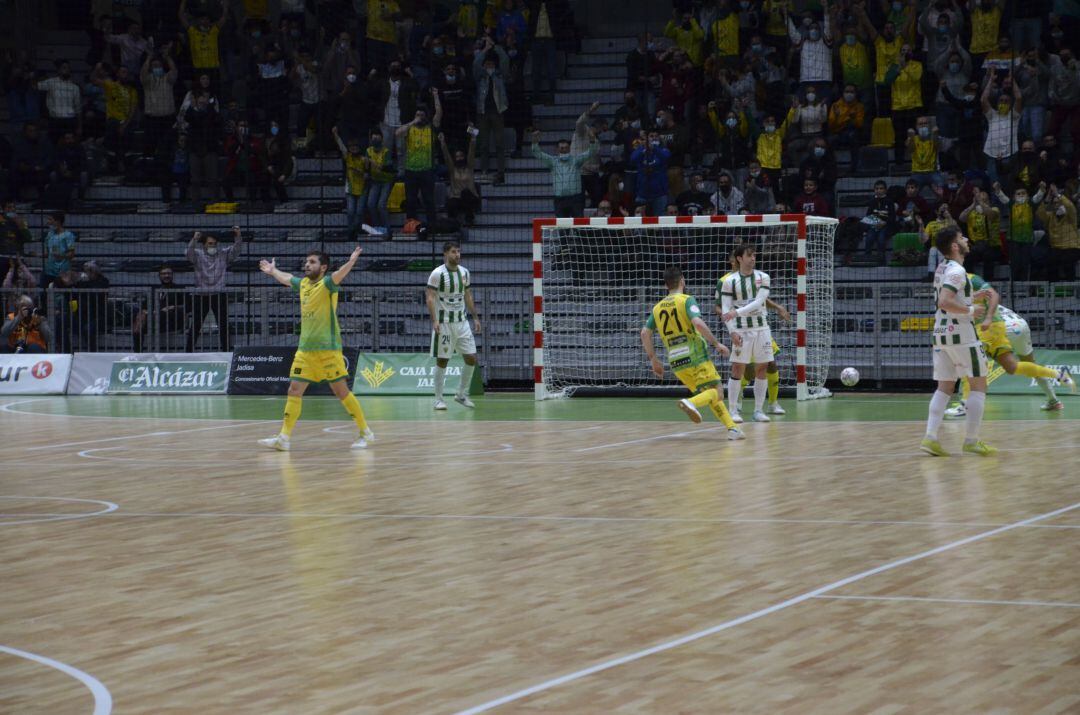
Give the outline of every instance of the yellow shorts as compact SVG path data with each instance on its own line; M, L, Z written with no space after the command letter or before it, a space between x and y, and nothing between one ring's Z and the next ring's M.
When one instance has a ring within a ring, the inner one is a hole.
M977 330L979 338L982 342L985 351L989 358L995 360L1006 353L1014 351L1007 335L1005 323L1001 321L996 321L991 323L991 327L987 330Z
M311 383L331 383L349 377L343 353L339 351L296 351L290 371L290 379Z
M691 392L695 394L712 387L719 383L720 379L715 366L712 362L708 361L694 366L675 371L675 375Z

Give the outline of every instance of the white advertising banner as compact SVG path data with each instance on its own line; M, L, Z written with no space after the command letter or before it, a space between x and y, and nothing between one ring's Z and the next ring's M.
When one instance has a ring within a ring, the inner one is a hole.
M69 395L127 394L225 394L227 389L232 353L76 353L68 386Z
M30 394L31 395L64 394L72 364L72 356L65 354L39 354L18 353L14 354L0 354L0 395Z

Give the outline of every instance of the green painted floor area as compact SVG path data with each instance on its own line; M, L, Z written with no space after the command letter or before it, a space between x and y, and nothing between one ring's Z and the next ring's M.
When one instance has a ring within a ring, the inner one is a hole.
M685 419L672 398L576 398L536 402L530 393L499 393L474 398L478 408L471 411L450 401L447 413L434 413L430 398L402 397L367 397L360 400L369 419L377 421L461 420L466 421L680 421ZM0 410L11 415L20 413L120 418L234 420L279 420L285 397L211 396L75 396L10 399L0 405ZM842 394L831 398L800 403L792 399L781 401L788 413L777 421L925 421L929 394ZM987 402L986 420L1080 420L1080 401L1069 394L1062 396L1066 409L1051 413L1041 411L1042 396L991 395ZM349 419L334 397L309 397L304 400L301 420L343 421Z

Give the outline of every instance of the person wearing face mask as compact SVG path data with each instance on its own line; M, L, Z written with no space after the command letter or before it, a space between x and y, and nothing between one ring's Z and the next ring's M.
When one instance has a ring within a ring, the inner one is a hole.
M804 101L799 101L798 96L793 99L792 108L788 116L790 124L794 130L787 143L788 156L793 164L798 164L804 159L810 147L817 138L823 137L828 115L828 104L819 97L814 85L808 85L804 97Z
M1051 184L1048 188L1045 201L1038 207L1037 216L1047 231L1050 248L1050 255L1047 265L1047 279L1053 281L1059 280L1072 281L1076 279L1076 264L1080 259L1080 233L1077 228L1077 214L1075 204L1058 190L1057 185Z
M734 178L729 171L723 170L717 178L717 188L710 198L710 202L714 207L718 215L737 215L745 212L745 201L743 193L734 185Z
M673 18L666 24L664 35L673 40L678 47L683 50L694 67L701 67L705 58L705 51L704 47L705 33L690 11L681 12L676 8L673 12Z
M663 214L668 203L670 189L668 168L671 160L671 151L664 146L658 131L654 130L647 134L646 142L633 151L627 162L636 168L636 202L645 204L647 208L647 215L658 216Z
M1011 176L1011 183L1014 188L1018 187L1023 188L1028 195L1033 194L1035 190L1046 177L1043 176L1044 163L1036 150L1036 143L1030 139L1025 139L1021 144L1021 148Z
M625 60L627 76L626 91L634 95L637 108L643 113L642 120L647 116L651 116L655 111L656 97L653 87L652 78L658 74L658 62L655 54L649 47L651 40L649 33L641 33L638 37L637 47L628 53Z
M324 115L330 112L336 119L337 113L337 98L347 79L348 74L358 75L357 68L362 67L362 59L360 53L352 47L351 36L348 32L343 31L338 34L336 39L332 41L323 58L318 71L321 89L325 94L324 99L328 102L328 106L324 109ZM328 138L330 126L326 126L326 133ZM356 81L360 81L361 77L357 77ZM315 70L313 66L309 71Z
M869 51L859 28L854 25L845 25L843 29L843 37L838 51L843 82L845 86L845 93L847 85L851 85L859 101L864 105L873 101L874 72Z
M989 192L980 189L976 193L972 204L965 208L958 217L958 223L962 225L966 224L970 245L970 259L968 263L969 268L981 267L980 276L994 276L996 265L1000 257L1000 250L998 246L998 239L1000 231L1000 209L991 205Z
M289 76L292 85L299 89L301 100L298 109L295 135L301 140L306 148L311 149L322 148L322 142L318 123L321 107L320 71L308 47L300 47L294 56L294 61Z
M73 81L69 63L61 60L57 65L58 72L56 76L40 81L36 84L36 90L44 92L49 119L49 137L55 143L67 130L80 134L81 104L81 92L78 84Z
M187 335L186 352L195 352L198 339L201 333L203 322L209 313L213 311L218 327L218 342L220 350L224 352L231 351L231 335L228 312L228 295L226 291L227 274L231 263L238 257L241 251L243 237L239 225L232 228L234 241L230 246L220 248L216 237L196 231L186 249L185 256L192 263L194 274L194 287L190 292L188 310L194 319Z
M802 35L796 27L792 18L788 15L788 35L800 56L800 81L804 86L808 83L819 84L822 95L827 95L827 88L832 85L833 77L831 22L831 14L828 2L823 5L824 11L824 23L820 25L816 22L812 22L806 35Z
M761 214L770 212L778 205L768 176L762 172L761 164L756 160L752 160L748 163L747 174L743 190L745 202L745 213L752 214Z
M396 23L404 18L398 0L367 0L366 58L369 67L386 67L396 56L398 52L398 32Z
M397 139L404 144L403 160L405 192L405 211L407 219L416 219L422 204L427 225L431 226L436 219L435 189L435 161L434 150L436 137L441 127L442 109L440 97L437 88L431 88L431 94L434 107L434 115L429 115L426 107L418 107L413 121L397 129Z
M960 31L964 25L964 17L959 8L951 4L951 0L936 0L928 4L917 22L922 35L926 38L926 57L931 58L938 58L943 54L947 54L954 42L959 40Z
M905 146L911 161L911 179L919 189L928 186L939 186L944 183L943 178L938 171L941 143L937 128L931 128L929 117L923 116L917 118L915 128L908 130Z
M1012 97L1004 91L999 92L996 107L991 105L991 93L994 87L993 75L988 72L986 85L980 98L980 106L988 125L983 151L987 174L992 181L996 181L1002 176L1007 176L1018 149L1017 135L1021 109L1023 104L1019 88L1016 83L1012 83Z
M493 181L498 185L504 183L506 156L504 133L504 116L509 106L506 83L510 70L510 60L502 46L494 45L489 38L485 38L485 49L476 53L473 66L473 75L476 83L475 100L475 113L478 119L480 164L481 175L487 176L489 166L491 145L494 144L497 170Z
M782 123L778 126L775 117L770 114L765 116L762 126L758 126L751 115L751 135L754 139L755 145L755 157L760 164L762 172L768 176L768 182L771 187L778 187L782 169L783 151L783 143L787 133L792 112L789 112Z
M625 217L633 214L635 203L633 194L627 190L627 185L624 174L616 170L608 177L607 190L600 201L608 203L612 208L612 215Z
M678 207L679 214L692 216L699 215L710 215L715 208L710 201L710 194L705 190L704 177L700 172L694 172L690 178L690 184L688 188L677 196L675 202Z
M440 132L438 138L448 173L448 190L446 204L448 217L455 221L461 221L463 216L466 227L475 223L475 214L480 210L481 204L480 193L475 181L474 169L475 157L475 138L477 133L470 124L466 133L468 140L467 152L457 149L451 153L444 133Z
M891 105L890 91L891 83L886 82L886 75L891 67L898 64L902 48L905 43L905 32L898 32L895 23L886 21L883 25L880 34L869 17L864 6L856 3L852 8L859 26L864 35L873 41L875 52L875 81L879 111Z
M1037 143L1043 138L1046 121L1046 109L1049 104L1049 87L1050 71L1048 66L1041 60L1038 49L1032 49L1025 52L1023 63L1014 70L1014 82L1019 86L1022 100L1022 108L1019 131L1020 135L1032 138Z
M443 108L442 128L449 140L452 149L464 146L467 128L470 123L469 118L471 114L471 94L462 69L453 64L448 64L435 78L433 84L438 88Z
M864 105L859 98L856 85L850 83L845 86L841 97L829 108L828 127L834 146L850 148L853 158L857 155L859 147L863 144L866 111Z
M1044 183L1033 196L1023 186L1016 188L1011 203L1002 190L1000 184L995 184L994 189L999 203L1009 207L1010 219L1007 231L1010 278L1015 281L1029 281L1031 277L1032 250L1034 242L1034 227L1035 207L1039 205L1045 196Z
M961 122L960 111L947 98L944 92L949 91L954 97L961 97L965 94L964 87L969 83L972 70L971 57L961 45L958 37L954 37L944 52L937 57L931 68L938 79L938 88L935 100L935 115L940 135L948 146L960 136Z
M171 55L171 46L167 45L162 49L163 55L159 57L148 54L140 70L140 79L143 89L144 102L143 119L143 156L153 156L155 147L162 143L173 123L176 111L174 86L178 76L178 72Z
M284 56L279 45L272 43L266 45L256 66L256 72L253 78L253 102L256 106L256 116L262 121L275 121L280 126L288 126L289 118L289 78Z
M970 53L974 56L981 65L981 56L994 51L997 48L1003 11L1003 3L996 0L978 0L972 4L971 15L971 42L969 48Z
M585 200L581 178L581 166L598 152L598 145L594 133L587 151L577 154L571 154L571 141L563 139L557 143L557 153L553 155L544 152L539 148L540 132L535 130L532 136L531 155L550 169L554 199L554 212L556 217L583 217ZM666 170L664 176L665 191L664 196L666 201ZM639 186L642 179L639 172ZM629 160L634 164L634 156ZM655 133L650 134L655 137Z
M373 69L368 79L377 87L378 93L376 102L385 144L398 159L404 149L395 138L399 129L414 118L421 99L419 83L411 76L411 71L404 67L399 59L389 64L388 73L385 77L379 77L377 70Z
M207 74L210 78L210 88L215 89L219 86L221 71L219 41L220 33L228 18L228 3L221 3L221 15L215 21L206 15L201 15L193 20L187 9L187 0L181 0L178 15L182 27L186 33L192 67L195 75Z
M731 66L740 54L740 15L732 10L733 0L717 0L715 7L715 17L709 24L705 25L709 30L708 34L711 50L723 66Z
M802 181L808 178L814 179L818 190L827 202L831 205L838 174L838 169L834 153L830 151L827 139L819 137L812 143L804 160L800 163L798 175ZM790 193L794 194L799 188L803 188L801 183L795 185Z
M748 113L738 104L721 119L715 101L710 101L707 110L707 115L715 135L714 147L717 155L714 165L718 170L724 167L744 166L749 159L749 128Z
M888 69L885 82L891 85L892 118L895 129L895 157L898 162L903 161L907 130L913 127L923 107L922 88L923 66L921 62L915 59L910 45L906 43L902 46L898 62Z
M347 141L356 140L363 145L371 128L369 122L372 116L370 109L371 102L370 85L360 79L357 69L353 67L349 67L346 74L344 83L337 99L337 125L340 132Z
M929 247L927 268L928 273L924 280L928 282L933 280L934 274L939 264L944 261L944 257L935 245L934 238L940 231L950 226L957 227L956 222L953 218L947 205L943 204L936 208L934 218L924 225L920 225L919 236L922 243Z
M289 200L285 186L294 180L297 170L292 151L292 144L289 137L276 122L272 122L269 129L268 135L264 143L264 155L262 161L267 176L266 181L272 189L276 200L283 203Z

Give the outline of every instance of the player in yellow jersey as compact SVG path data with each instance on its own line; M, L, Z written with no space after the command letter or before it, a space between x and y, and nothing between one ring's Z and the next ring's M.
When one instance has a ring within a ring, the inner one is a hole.
M654 336L658 330L665 349L668 363L676 377L694 394L691 398L680 400L678 405L696 424L703 420L699 408L708 406L716 417L727 427L728 440L745 439L744 435L731 418L723 402L722 394L717 388L720 378L708 354L707 344L711 345L725 358L730 351L717 340L702 318L700 308L693 297L685 294L685 280L678 266L668 266L664 272L664 282L670 293L653 307L645 324L640 333L643 348L649 360L653 373L660 377L664 376L664 368L655 351Z
M774 359L767 364L766 377L768 385L768 392L766 414L777 415L783 415L786 411L778 404L779 384L779 378L778 365L774 357L782 350L774 338L772 342L772 352ZM720 297L721 286L738 270L738 262L733 254L729 259L732 271L722 276L717 285L716 300L714 311L717 315L722 315L722 307ZM767 298L766 303L767 308L776 312L784 322L791 323L791 316L787 309L783 306ZM750 383L750 375L756 374L756 366L752 363L747 366L741 381L741 387L743 391Z
M975 292L976 301L986 306L986 314L982 322L976 325L976 331L987 355L994 360L1010 375L1017 374L1034 379L1049 400L1041 406L1043 410L1054 411L1063 409L1063 405L1057 398L1050 380L1057 380L1059 384L1075 392L1076 384L1066 368L1056 370L1036 363L1028 324L1022 317L1000 304L1000 296L992 286L979 275L970 273L968 277ZM958 418L966 415L966 401L970 392L968 380L963 379L962 398L958 404L946 410L945 417Z
M336 313L339 285L351 271L362 251L358 245L347 261L335 271L329 273L329 258L325 253L313 252L305 258L303 279L277 269L274 261L260 260L260 270L299 294L301 303L301 331L297 351L290 370L290 381L282 426L279 435L258 441L261 445L281 451L289 451L291 433L300 415L302 398L309 384L329 383L330 388L354 421L360 433L359 437L352 445L352 449L363 449L375 437L366 422L361 406L349 389L347 382L348 373L342 351L342 343Z

